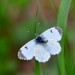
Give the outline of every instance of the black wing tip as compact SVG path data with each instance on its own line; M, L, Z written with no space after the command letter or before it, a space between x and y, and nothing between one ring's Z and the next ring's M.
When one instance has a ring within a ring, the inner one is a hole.
M63 30L59 27L58 26L54 28L57 29L61 36L63 34Z
M21 50L19 50L18 53L18 58L22 60L26 60L26 57L23 55Z

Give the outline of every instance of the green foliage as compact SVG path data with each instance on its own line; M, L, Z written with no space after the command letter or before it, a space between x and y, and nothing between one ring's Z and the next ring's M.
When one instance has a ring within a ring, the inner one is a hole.
M25 7L33 0L17 0L19 1L15 0L9 0L9 3L11 3L23 8L24 7Z
M36 37L35 34L37 33L34 32L35 28L35 19L33 18L29 20L28 20L25 22L20 23L19 25L15 27L16 26L13 27L11 31L13 32L10 33L14 35L12 36L15 42L19 42L19 44L24 42L24 43L28 41L28 40ZM37 34L41 34L42 32L50 27L50 25L45 25L42 21L38 21L38 20L37 18L37 24L36 22L37 26L38 31ZM53 24L53 23L52 22L52 24ZM14 30L15 31L13 31L13 30ZM31 37L31 35L32 35L32 36Z
M10 74L13 75L15 70L17 69L17 64L14 59L14 61L8 61L10 60L6 61L0 62L0 74L2 75L6 75Z
M22 42L28 41L28 40L33 38L34 34L34 20L32 20L22 23L17 27L13 28L15 30L11 33L13 33L13 36L15 41L19 41L19 43ZM32 36L31 37L31 35L32 35Z
M3 60L7 55L7 54L9 51L10 46L8 38L2 37L0 37L0 59Z
M71 75L73 73L71 72L72 70L71 69L72 69L72 65L70 66L70 64L73 64L70 61L73 61L71 60L71 56L69 51L71 50L68 48L69 46L67 46L69 44L67 43L67 39L66 38L67 38L67 32L66 32L67 30L66 30L67 29L68 14L69 14L69 10L70 10L71 2L72 0L62 0L59 8L59 12L58 13L57 25L60 26L63 29L63 37L62 37L61 45L62 45L62 52L59 54L59 56L58 56L58 62L59 62L59 70L60 70L60 75L66 75L66 74ZM64 54L64 51L66 51L66 54ZM66 65L66 69L65 69L65 65ZM68 72L66 72L67 70ZM68 59L68 58L70 58ZM66 70L66 69L68 69ZM65 56L64 55L65 55ZM70 62L70 63L69 63ZM70 72L70 73L69 72Z
M10 21L8 16L7 15L8 6L7 8L8 5L4 5L2 0L0 0L0 28L6 27L9 22Z
M36 75L40 75L40 70L39 63L36 59L35 62L35 73Z

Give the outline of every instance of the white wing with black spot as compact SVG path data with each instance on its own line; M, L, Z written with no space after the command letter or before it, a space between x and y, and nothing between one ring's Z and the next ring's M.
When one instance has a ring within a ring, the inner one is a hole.
M52 38L53 39L57 41L60 41L62 37L62 29L59 27L53 27L49 29L42 33L41 35L48 39Z
M27 60L31 60L33 58L34 54L34 49L36 45L34 40L32 40L27 43L22 47L20 49L18 52L18 58L20 59Z

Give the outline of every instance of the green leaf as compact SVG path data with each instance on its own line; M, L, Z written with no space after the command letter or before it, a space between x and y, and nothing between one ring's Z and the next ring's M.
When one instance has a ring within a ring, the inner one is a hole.
M61 2L58 13L57 21L57 25L63 29L63 35L61 43L62 49L61 53L59 54L58 59L59 67L60 75L65 75L66 74L65 67L65 59L64 55L65 43L66 45L65 41L65 37L67 25L68 16L71 4L71 1L73 0L61 0Z

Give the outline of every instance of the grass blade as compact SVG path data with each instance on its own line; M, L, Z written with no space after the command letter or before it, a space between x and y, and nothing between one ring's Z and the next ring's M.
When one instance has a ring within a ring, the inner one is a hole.
M36 75L40 75L40 70L39 63L36 59L35 62L35 69Z
M34 34L37 34L38 33L37 20L38 10L38 6L37 8L35 18L35 23L34 30ZM40 75L40 68L39 63L36 59L35 62L35 71L36 75ZM36 37L38 36L36 35L35 35Z
M67 21L70 7L71 3L72 0L61 0L61 2L58 13L57 21L57 25L61 27L63 30L63 35L61 43L62 49L62 50L58 57L58 61L59 65L60 75L65 75L66 74L65 69L65 64L64 53L65 39L66 29L67 25Z

